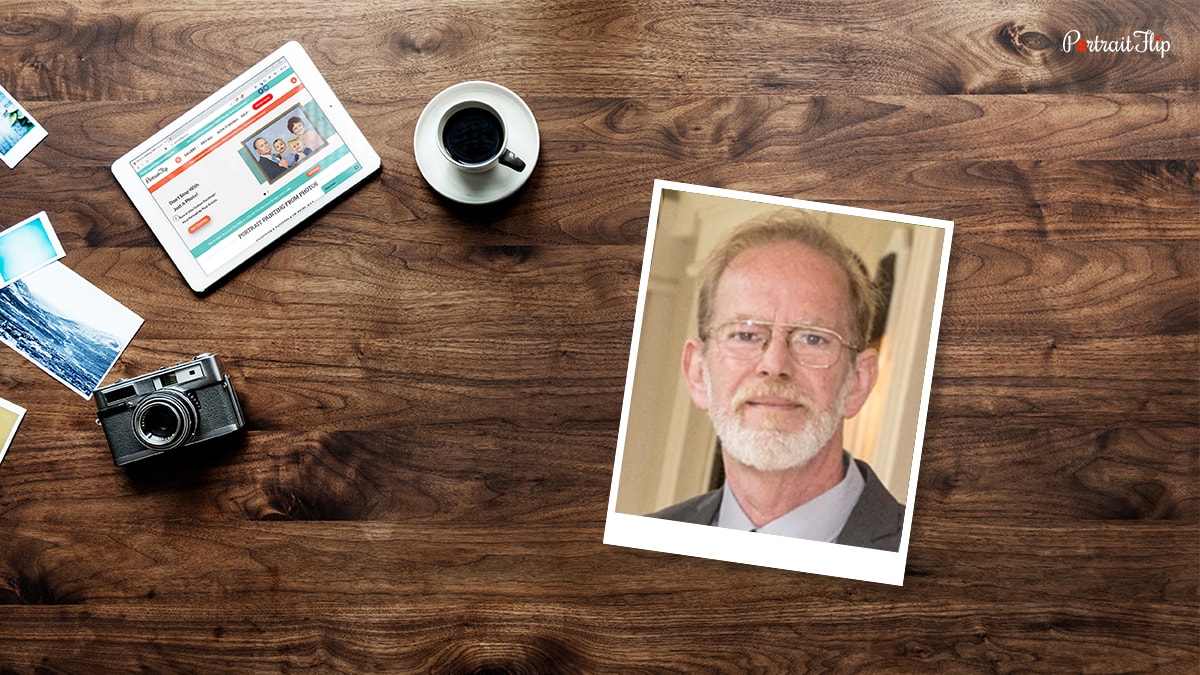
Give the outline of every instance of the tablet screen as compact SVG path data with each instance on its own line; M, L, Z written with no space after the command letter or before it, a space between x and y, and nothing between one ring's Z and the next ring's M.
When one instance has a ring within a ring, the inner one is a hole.
M240 88L190 119L161 142L129 160L130 167L166 217L174 233L206 274L211 274L225 264L238 258L270 233L288 224L321 198L365 169L315 100L286 57L274 61Z

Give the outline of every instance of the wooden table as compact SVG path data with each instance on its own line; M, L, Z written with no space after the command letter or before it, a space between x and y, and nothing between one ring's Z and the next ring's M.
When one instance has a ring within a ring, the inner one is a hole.
M207 3L81 0L71 3L8 2L0 8L0 80L51 133L0 185L0 225L47 210L68 252L65 263L147 320L109 378L141 374L205 350L218 353L234 378L249 420L244 440L229 449L133 470L114 468L92 406L10 350L0 350L0 394L30 410L0 470L0 670L7 672L253 671L564 672L696 671L1053 672L1191 672L1200 662L1200 431L1200 197L1200 23L1192 1L799 3L532 1ZM956 225L904 586L895 587L605 546L602 540L653 180L657 178L954 220ZM380 175L206 297L191 293L109 172L112 161L288 39L303 43L384 160ZM488 208L462 208L434 194L416 169L411 136L422 106L444 87L469 78L496 81L524 96L541 125L541 156L530 182L514 199ZM1169 53L1063 51L1062 38L1070 30L1111 41L1148 29L1170 41Z

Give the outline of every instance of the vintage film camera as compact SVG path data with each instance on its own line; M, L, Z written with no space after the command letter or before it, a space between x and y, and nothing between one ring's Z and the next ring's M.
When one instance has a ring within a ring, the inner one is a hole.
M212 354L201 354L190 360L131 379L124 379L94 392L98 413L97 423L103 427L115 464L119 466L236 432L246 424L228 375L223 374Z

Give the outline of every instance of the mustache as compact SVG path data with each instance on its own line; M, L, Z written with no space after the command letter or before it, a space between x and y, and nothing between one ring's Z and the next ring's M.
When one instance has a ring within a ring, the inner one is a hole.
M786 399L810 409L814 408L815 403L806 391L796 385L778 380L762 379L749 383L737 391L731 402L730 409L734 411L740 410L750 400L762 397L776 397Z

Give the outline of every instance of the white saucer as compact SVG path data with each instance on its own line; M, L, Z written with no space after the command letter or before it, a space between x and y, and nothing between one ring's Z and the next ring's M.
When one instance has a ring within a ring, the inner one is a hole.
M498 201L514 193L527 181L535 166L538 156L540 140L537 124L532 112L522 99L509 89L494 83L483 81L469 81L456 84L442 91L427 104L417 122L414 134L414 152L418 166L423 176L432 188L449 199L466 204L485 204ZM437 125L443 114L456 103L468 99L479 100L491 105L502 117L507 127L508 147L526 163L524 170L518 172L501 165L482 173L468 173L456 168L440 152L437 142Z

